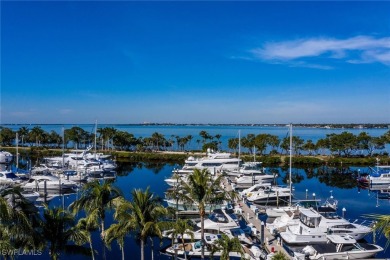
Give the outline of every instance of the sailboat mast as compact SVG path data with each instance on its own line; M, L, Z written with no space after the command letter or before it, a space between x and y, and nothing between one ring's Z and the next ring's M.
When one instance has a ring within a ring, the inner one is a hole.
M19 141L18 134L19 133L16 133L16 142L15 140L16 144L16 166L18 172L19 163L19 159L18 146Z
M239 173L240 169L240 158L241 144L240 131L240 129L238 133L239 137L239 146L238 150L239 148L238 155L238 160L239 158L237 168L237 173Z
M65 164L64 159L65 161L64 156L65 144L65 140L64 127L62 127L62 138L63 142L62 147L62 168L64 169Z
M240 129L238 133L239 135L239 145L238 158L240 158L240 152L241 143L240 139L241 141L240 136Z
M292 125L290 122L290 147L289 164L289 188L290 190L289 203L290 207L292 204L292 148L293 150L292 143Z
M97 134L97 120L95 120L95 124L94 135L94 155L96 160L96 156L97 142L96 144L97 140L96 138Z

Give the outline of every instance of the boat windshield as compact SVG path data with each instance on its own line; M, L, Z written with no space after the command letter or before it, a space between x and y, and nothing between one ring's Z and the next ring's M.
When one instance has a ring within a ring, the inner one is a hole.
M214 213L209 215L209 219L214 222L219 222L217 223L223 222L227 222L227 221L226 217L222 214L218 213Z
M6 172L5 177L11 179L17 178L17 177L14 173L10 172L12 173L7 173Z
M309 227L317 227L320 222L321 218L321 216L317 217L310 217L303 214L300 214L300 221L305 225Z

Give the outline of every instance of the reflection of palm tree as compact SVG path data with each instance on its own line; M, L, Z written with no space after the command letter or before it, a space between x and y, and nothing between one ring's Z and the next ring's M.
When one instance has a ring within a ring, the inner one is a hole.
M167 216L167 210L161 205L162 201L159 197L150 192L149 187L144 191L138 189L132 190L132 200L129 206L132 213L131 217L134 224L138 239L140 240L141 246L141 260L144 260L144 250L145 242L148 237L157 236L162 239L162 228L165 223L161 221L162 217ZM152 251L153 249L153 243L152 245ZM152 252L152 258L153 256L153 250Z
M77 253L88 254L91 252L85 248L80 245L84 243L89 240L88 239L85 232L79 231L75 225L74 220L74 216L69 212L60 208L54 208L52 209L46 208L43 214L44 220L44 224L42 228L42 233L44 238L49 244L49 252L51 259L59 259L60 254L61 252L72 253ZM77 244L69 244L70 241L72 241Z
M82 193L80 198L71 204L70 207L74 211L86 210L87 218L95 219L93 221L99 222L102 242L104 241L105 231L105 225L104 223L107 209L112 209L114 204L115 200L122 196L121 191L117 188L113 186L111 181L106 181L102 184L99 183L99 181L95 181L86 184L82 189ZM104 243L102 243L103 255L103 259L105 259L105 248Z
M220 191L221 176L214 180L212 178L209 172L205 169L199 170L200 169L195 169L192 175L188 175L188 181L186 182L182 181L181 185L182 185L184 191L183 193L185 196L184 201L190 204L194 204L198 206L201 220L201 237L203 242L202 245L201 258L204 259L204 221L206 213L205 209L207 204L221 203L226 197L225 193Z
M213 256L216 252L221 252L220 260L226 260L230 259L229 254L231 252L237 252L241 254L241 258L243 259L244 252L241 244L238 238L237 237L231 238L224 234L222 234L221 238L215 241L212 247L211 255Z

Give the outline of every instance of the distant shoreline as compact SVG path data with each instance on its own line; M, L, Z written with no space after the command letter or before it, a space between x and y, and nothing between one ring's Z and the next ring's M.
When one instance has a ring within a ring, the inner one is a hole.
M289 124L253 124L249 123L231 124L227 123L222 124L204 123L99 123L99 125L127 126L225 126L223 127L229 126L262 127L285 127ZM340 123L328 124L324 123L316 124L296 123L298 124L293 124L294 127L316 128L331 129L390 129L390 123L352 123L338 124ZM74 123L67 123L63 124L59 123L2 123L0 126L4 126L11 125L15 126L38 125L46 125L44 126L57 125L92 125L95 123L84 123L80 124Z

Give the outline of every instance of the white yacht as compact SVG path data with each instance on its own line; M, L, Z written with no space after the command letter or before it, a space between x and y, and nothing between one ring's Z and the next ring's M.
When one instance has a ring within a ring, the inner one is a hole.
M272 207L267 207L266 209L266 213L268 217L272 218L276 218L281 216L285 214L289 211L295 211L299 208L301 207L306 208L317 208L320 204L321 199L306 199L302 200L298 200L292 201L294 203L290 206ZM323 204L324 207L330 207L337 211L338 201L339 200L334 199L333 195L331 194L332 195L328 198L326 200Z
M5 171L0 171L0 185L7 185L11 186L20 185L22 182L22 180L18 177L11 171L7 170L3 170Z
M372 169L372 173L366 176L362 176L358 179L359 183L364 185L373 187L377 186L390 185L390 167L389 165L383 166L379 166L379 165L374 168L376 169Z
M6 151L0 150L0 164L8 164L8 165L12 162L13 158L13 155L10 153Z
M272 183L274 180L274 176L266 174L262 174L260 175L255 175L251 176L247 175L243 175L236 177L235 178L233 181L235 183L236 187L249 187L254 185L258 183Z
M191 204L186 203L180 200L178 202L178 210L181 211L199 211L198 204L195 203ZM206 212L210 212L214 210L215 209L221 209L221 208L226 206L227 204L227 202L221 202L223 203L213 204L206 204L205 207ZM164 201L166 202L168 206L176 209L176 200L174 199L170 199L166 198Z
M37 192L32 190L23 190L21 193L22 196L26 199L31 202L35 202L39 197L41 195Z
M182 243L178 243L174 244L166 249L166 252L173 255L183 256L186 255L192 257L200 257L201 255L202 247L201 240L191 243L185 243L183 249L183 245ZM215 242L217 240L221 238L221 235L217 235L212 234L205 236L205 238L204 255L208 258L210 258L212 254L211 255L212 246ZM241 254L236 252L229 252L229 257L241 257ZM216 251L213 255L217 257L221 256L221 252ZM250 259L249 255L244 253L243 255L244 259Z
M294 259L324 259L328 260L345 259L368 259L373 257L379 252L383 251L383 248L377 245L365 243L360 243L350 236L346 235L326 235L327 243L309 245L305 247L299 252L294 252Z
M88 176L86 173L80 172L73 170L65 170L59 174L59 177L62 179L77 182L83 182L87 180Z
M250 196L254 193L259 191L276 190L285 192L289 192L290 191L289 188L280 186L272 186L271 183L259 183L254 185L253 185L250 187L239 192L240 195L243 196Z
M279 232L285 229L287 226L297 224L299 220L299 207L296 207L295 209L283 211L285 213L278 217L276 217L274 221L266 226L266 227L272 234L276 230Z
M216 209L209 215L207 219L204 220L204 228L207 229L222 230L235 228L239 228L240 226L237 218L233 213L229 213L226 209ZM201 226L200 221L197 225L200 229Z
M289 201L290 197L292 196L290 192L289 188L274 187L269 186L271 187L264 189L260 189L256 191L252 192L248 192L246 196L247 200L250 202L258 204L284 204Z
M261 165L262 165L262 162L245 162L238 168L240 169L235 168L227 170L228 169L224 169L224 173L229 176L234 176L251 175L249 176L255 175L259 175L264 173L264 170Z
M29 181L23 186L24 189L31 190L35 190L44 191L45 189L51 191L57 191L72 190L77 188L77 183L69 180L61 179L52 175L34 175L32 176L31 176Z
M39 166L36 166L32 167L31 172L31 174L36 175L45 175L50 174L56 171L57 171L57 169L52 167L49 167L45 164L39 164Z
M299 217L296 224L293 224L286 227L286 231L280 233L281 238L288 244L325 243L327 233L342 235L348 235L358 240L362 238L373 230L369 227L361 224L352 223L336 214L335 210L330 208L321 210L321 214L312 208L307 209L303 208L299 208Z
M206 157L198 158L191 156L186 160L184 166L179 170L175 170L176 173L191 173L195 168L202 169L207 168L211 173L215 172L219 172L223 170L230 170L237 169L241 165L242 161L241 159L232 157L230 153L215 152L209 149Z

